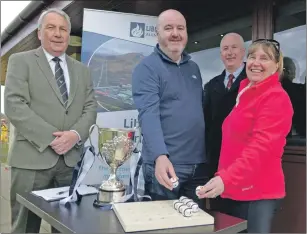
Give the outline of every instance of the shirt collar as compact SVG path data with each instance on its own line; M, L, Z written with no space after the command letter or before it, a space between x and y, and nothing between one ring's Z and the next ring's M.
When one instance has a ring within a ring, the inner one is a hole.
M175 62L168 57L161 49L159 45L160 44L157 44L154 50L157 53L165 60L166 60L172 63L177 63ZM185 51L183 51L181 57L181 61L178 63L181 64L187 62L191 59L191 56Z
M241 65L235 72L231 73L230 72L226 70L226 77L228 80L229 75L232 74L234 75L234 79L236 79L240 74L244 68L244 63L241 64Z
M49 64L51 60L52 62L52 59L56 56L54 56L49 53L43 48L44 53L47 59L47 60ZM66 64L66 57L64 52L62 55L58 56L58 58L60 58L63 63Z

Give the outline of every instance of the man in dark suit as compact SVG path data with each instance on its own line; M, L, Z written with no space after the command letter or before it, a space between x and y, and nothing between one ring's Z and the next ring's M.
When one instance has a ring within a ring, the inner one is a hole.
M306 82L302 83L293 82L296 77L298 72L299 66L296 60L292 58L288 57L284 57L283 61L284 67L283 73L280 78L283 87L288 94L291 100L293 106L294 112L292 124L292 129L289 133L288 137L297 135L302 137L306 137L306 99L301 97L306 97Z
M246 78L245 65L243 61L245 54L244 39L238 34L234 33L230 33L225 35L221 41L220 46L221 58L225 66L225 70L219 75L213 78L207 83L204 86L204 111L206 130L206 148L210 163L211 177L217 171L222 137L222 123L231 111L235 104L240 82ZM223 206L220 199L218 199L211 203L211 208L224 211Z

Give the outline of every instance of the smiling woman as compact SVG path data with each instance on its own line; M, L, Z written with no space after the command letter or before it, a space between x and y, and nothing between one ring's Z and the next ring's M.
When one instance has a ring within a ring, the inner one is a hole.
M222 127L222 142L218 170L213 179L207 183L199 193L201 198L211 198L220 195L224 200L225 206L233 207L228 210L231 215L248 220L248 232L254 233L263 232L270 232L273 218L280 205L281 200L285 197L285 184L281 160L286 142L286 137L290 130L293 112L292 106L289 97L282 87L279 81L279 74L282 69L282 59L281 52L275 46L274 41L260 40L255 42L249 47L246 67L247 79L241 81L236 105L224 121Z
M264 39L260 39L255 41L254 41L248 50L246 72L249 79L252 83L256 83L260 82L269 77L276 72L277 72L281 75L283 71L283 59L282 54L279 48L279 44L277 41Z

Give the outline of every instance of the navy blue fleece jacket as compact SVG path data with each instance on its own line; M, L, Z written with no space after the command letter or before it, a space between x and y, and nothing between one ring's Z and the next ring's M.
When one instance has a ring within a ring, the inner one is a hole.
M180 64L174 62L160 50L158 44L153 53L141 61L134 70L132 77L132 91L134 103L139 113L139 122L142 130L143 138L142 156L145 163L153 163L158 156L166 154L173 164L194 164L206 162L205 149L205 127L202 104L203 95L201 74L196 63L190 60L190 56L184 52Z

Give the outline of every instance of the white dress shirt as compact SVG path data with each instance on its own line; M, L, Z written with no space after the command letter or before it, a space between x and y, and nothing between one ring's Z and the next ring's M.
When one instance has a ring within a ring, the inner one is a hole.
M63 71L64 75L64 77L67 89L67 93L69 96L70 86L70 79L67 65L66 61L66 57L65 53L58 57L61 61L60 60L60 65ZM54 75L55 75L55 68L56 62L52 60L55 56L53 56L50 54L44 49L43 50L46 56L47 60Z

